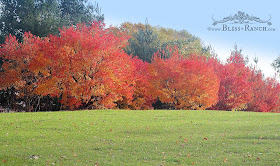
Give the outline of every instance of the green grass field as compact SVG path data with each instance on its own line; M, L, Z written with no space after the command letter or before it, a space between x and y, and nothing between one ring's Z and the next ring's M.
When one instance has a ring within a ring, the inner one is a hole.
M0 130L0 165L159 165L255 165L276 165L280 164L280 114L270 113L236 112L208 111L172 111L158 110L142 111L120 110L91 110L89 111L22 113L4 113L0 114L1 123Z

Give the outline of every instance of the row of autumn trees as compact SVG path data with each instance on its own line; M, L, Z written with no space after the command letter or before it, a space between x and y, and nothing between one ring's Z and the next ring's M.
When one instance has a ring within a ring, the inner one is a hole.
M139 46L131 40L137 41L137 33L132 32L127 29L113 27L106 29L102 23L93 22L89 27L83 24L61 29L59 35L48 35L48 37L38 37L29 33L25 33L21 42L17 40L15 36L10 35L1 47L0 52L3 63L0 73L0 87L7 101L2 102L2 106L11 109L23 109L30 111L69 109L102 109L106 108L137 109L151 109L155 108L176 109L202 109L254 111L263 112L273 112L279 110L280 84L273 78L264 78L260 70L254 67L247 66L242 54L237 49L233 51L225 64L212 56L207 56L200 52L190 53L184 53L180 48L173 45L158 49L148 61L133 53L128 53L131 48ZM129 38L129 32L132 37Z

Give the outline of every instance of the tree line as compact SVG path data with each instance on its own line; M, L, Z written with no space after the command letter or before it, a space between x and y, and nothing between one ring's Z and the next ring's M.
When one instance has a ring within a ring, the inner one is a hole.
M13 0L1 0L1 19L2 24L0 38L1 45L0 52L0 106L6 109L32 111L48 111L66 109L162 109L199 109L255 111L262 112L274 112L279 110L279 99L280 87L275 78L265 78L257 66L248 66L246 59L236 47L225 63L220 62L210 46L205 46L200 39L184 30L179 31L161 27L154 27L148 24L124 22L120 27L105 28L104 19L98 4L93 5L84 0L29 0L25 1Z
M20 42L15 36L10 35L2 46L0 54L4 62L1 69L0 87L6 99L4 107L9 107L15 109L24 109L28 111L46 110L46 105L52 103L51 107L59 109L128 109L191 109L238 110L268 112L278 111L280 104L279 98L280 94L280 84L273 78L264 78L261 72L256 67L248 66L241 52L236 49L231 53L225 65L213 56L207 56L195 53L185 55L181 53L178 47L167 47L154 53L150 61L146 61L134 55L130 55L125 52L130 41L126 31L116 27L106 28L103 23L95 22L89 26L85 24L78 24L69 28L60 29L59 35L48 35L48 37L40 37L26 32Z

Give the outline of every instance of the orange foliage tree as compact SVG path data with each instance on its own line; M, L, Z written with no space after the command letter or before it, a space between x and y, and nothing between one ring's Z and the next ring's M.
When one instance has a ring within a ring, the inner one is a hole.
M37 58L38 60L38 52L40 51L40 47L46 40L40 38L33 35L29 33L24 33L24 39L22 43L18 42L15 36L9 36L6 40L5 44L2 45L0 54L3 61L2 69L0 79L0 89L6 90L10 89L14 89L14 94L17 98L21 98L24 100L25 110L27 111L31 111L31 106L32 98L36 95L35 90L37 87L36 83L42 73L36 72L34 70L30 70L31 62L32 61Z
M24 42L20 43L13 37L9 37L4 45L1 53L3 58L8 60L4 62L3 69L4 73L1 77L1 86L4 87L14 86L21 92L29 95L31 91L38 95L43 95L60 96L61 102L65 108L77 108L82 106L84 108L113 108L118 100L125 98L132 102L135 82L134 78L135 68L132 58L126 54L123 50L127 43L128 38L125 34L120 32L117 34L110 29L105 29L103 24L98 23L94 23L88 27L83 24L60 30L60 36L51 35L46 38L41 39L30 34L24 35ZM25 88L24 90L19 88L19 86ZM25 90L32 85L31 89Z
M140 110L146 109L150 109L152 108L152 104L153 102L154 104L155 100L151 94L152 90L151 77L148 69L149 67L149 63L145 62L142 60L134 56L133 61L135 66L134 79L135 84L133 85L134 87L134 91L132 99L133 100L129 102L126 98L117 102L118 106L118 108L127 109L142 109Z
M151 76L151 81L153 90L151 92L153 96L158 98L161 102L169 104L177 109L205 109L215 104L218 98L219 80L218 76L215 73L214 69L208 65L208 61L205 57L201 56L192 56L188 58L184 58L178 53L178 49L174 49L168 49L167 48L168 52L157 52L154 56L153 60L149 67L150 72ZM169 54L167 59L163 58L168 54Z

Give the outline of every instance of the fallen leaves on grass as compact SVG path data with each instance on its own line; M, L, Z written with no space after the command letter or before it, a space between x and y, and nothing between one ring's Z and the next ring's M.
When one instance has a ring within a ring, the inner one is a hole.
M36 159L38 159L42 156L39 155L32 155L27 158L38 160Z

